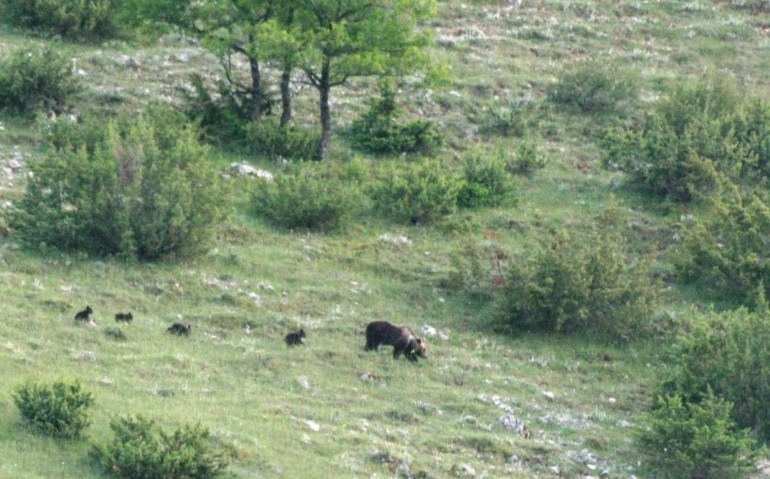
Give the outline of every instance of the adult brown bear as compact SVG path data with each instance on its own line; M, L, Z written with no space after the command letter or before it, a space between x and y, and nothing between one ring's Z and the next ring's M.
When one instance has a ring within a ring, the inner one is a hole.
M386 321L375 321L368 324L366 330L366 341L365 350L377 350L380 345L392 345L394 348L394 359L396 359L402 354L411 361L417 361L418 356L423 358L427 358L427 352L425 342L420 338L416 337L412 329L406 326L396 326Z

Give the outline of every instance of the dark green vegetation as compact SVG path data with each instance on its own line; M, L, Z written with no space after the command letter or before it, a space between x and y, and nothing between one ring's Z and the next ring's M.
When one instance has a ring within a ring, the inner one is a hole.
M106 31L79 20L65 31L3 13L0 60L0 174L3 316L0 332L0 477L143 477L147 468L166 476L213 477L583 477L745 477L764 454L756 448L768 439L766 354L768 314L767 198L770 43L766 2L521 2L438 2L402 1L403 16L366 14L371 1L350 1L349 21L330 9L336 1L296 2L195 2L196 9L180 8L181 2L111 1ZM80 384L93 398L79 437L61 441L27 428L13 397L34 379L35 384ZM365 324L378 318L410 326L427 341L429 357L415 364L363 349ZM245 162L273 173L273 181L236 173ZM301 327L307 334L302 348L286 348L284 335ZM174 321L194 326L189 336L165 333ZM92 325L72 318L87 304L93 306ZM115 327L114 314L131 310L135 321ZM80 9L66 14L99 20L99 10Z

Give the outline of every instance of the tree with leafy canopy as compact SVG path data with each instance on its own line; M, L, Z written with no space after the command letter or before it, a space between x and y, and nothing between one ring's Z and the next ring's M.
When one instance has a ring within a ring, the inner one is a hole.
M330 97L331 89L342 85L352 77L393 75L409 73L428 65L429 61L424 49L428 46L431 37L429 31L420 28L420 23L436 14L436 0L293 0L298 7L294 21L299 25L300 43L303 47L298 64L308 77L310 84L318 90L320 107L319 115L322 131L316 155L317 161L327 157L331 136L331 120Z

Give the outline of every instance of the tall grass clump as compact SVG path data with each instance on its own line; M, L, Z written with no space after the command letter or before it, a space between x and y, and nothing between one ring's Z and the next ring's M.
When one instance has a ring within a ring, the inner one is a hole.
M57 49L42 45L34 45L15 50L0 60L0 110L6 109L15 113L30 114L40 111L51 111L58 114L70 104L74 95L81 91L82 87L80 80L74 75L69 61L62 52Z
M79 438L82 432L91 422L86 413L86 409L90 407L94 401L92 394L84 390L79 382L69 382L59 381L49 384L27 383L17 388L13 393L13 399L25 422L33 429L41 433L52 437L70 439Z
M9 24L30 29L38 32L70 38L86 39L91 38L102 38L116 35L116 26L113 20L119 4L118 0L4 0L3 5L0 10Z
M641 87L638 74L629 68L613 62L594 60L581 62L562 72L556 83L547 89L547 102L557 106L563 107L574 112L588 114L617 115L624 116L635 109L640 95Z
M276 177L274 181L262 181L257 184L253 196L254 212L276 226L292 229L297 228L320 230L337 230L344 227L355 212L360 210L362 197L358 183L355 179L342 178L334 174L333 170L324 164L302 164L293 171Z
M44 158L30 163L31 174L24 197L15 204L9 223L24 244L34 249L60 249L146 260L153 260L170 256L187 256L206 251L216 227L226 216L225 193L220 178L206 162L207 148L199 144L197 130L171 113L153 109L136 118L126 117L109 121L103 127L93 120L80 125L73 124L56 131L54 137L59 148L52 148ZM69 143L66 139L71 134L79 143ZM81 132L80 128L95 128L97 131Z
M232 454L227 448L211 439L209 430L199 425L193 426L186 425L169 434L155 425L154 421L140 416L135 417L117 418L111 421L110 427L114 434L112 441L105 445L95 445L91 452L92 458L111 476L123 479L168 479L172 478L197 479L214 479L225 476Z
M529 257L509 262L509 269L497 309L497 326L508 331L530 331L576 333L590 333L613 339L628 338L651 330L657 286L647 273L646 263L636 261L623 249L629 234L624 229L623 214L618 207L609 207L585 232L563 229Z

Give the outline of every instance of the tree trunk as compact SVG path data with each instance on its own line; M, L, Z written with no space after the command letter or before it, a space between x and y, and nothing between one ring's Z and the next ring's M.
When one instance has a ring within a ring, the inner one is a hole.
M262 92L261 83L261 78L258 61L256 58L249 56L249 60L252 83L251 89L252 96L250 110L250 118L255 123L260 123L262 114L261 107L261 96Z
M329 99L331 87L330 82L330 59L324 59L320 78L317 86L319 91L320 101L320 118L322 130L317 153L315 159L319 161L323 160L327 157L331 138L331 116L330 112Z
M291 99L290 84L292 68L288 62L284 64L284 68L281 77L280 88L281 92L282 112L280 122L280 126L283 127L287 125L292 118Z

